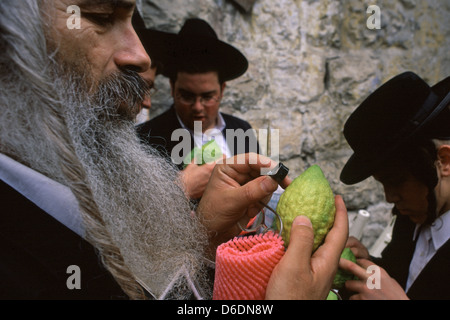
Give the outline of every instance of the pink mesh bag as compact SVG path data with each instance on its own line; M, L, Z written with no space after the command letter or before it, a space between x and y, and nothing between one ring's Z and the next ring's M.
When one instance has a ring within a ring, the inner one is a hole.
M271 231L266 233L252 236L241 237L237 237L219 246L216 255L216 261L215 278L213 296L213 300L263 300L265 296L267 285L273 270L285 252L284 243L280 236Z

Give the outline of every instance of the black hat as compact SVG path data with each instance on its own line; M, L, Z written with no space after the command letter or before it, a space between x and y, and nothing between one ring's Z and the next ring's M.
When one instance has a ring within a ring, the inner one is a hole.
M403 144L414 139L425 138L450 139L450 111L448 107L450 103L450 76L431 87L417 75L411 72L405 72L391 79L366 98L358 108L351 114L344 127L344 135L354 152L343 168L340 177L341 181L347 184L355 184L371 176L390 155Z
M163 61L167 60L167 56L169 55L172 44L173 46L173 41L170 40L174 35L170 33L165 32L153 29L146 28L145 22L142 17L136 9L132 19L133 26L145 49L150 57L152 61L152 65L158 65L157 74L163 73Z
M202 19L193 18L185 21L178 34L169 33L145 28L145 25L140 27L135 26L137 32L145 48L152 59L162 62L164 66L163 75L170 77L182 66L192 64L211 66L219 72L220 80L227 81L237 78L246 72L248 68L248 62L244 55L236 48L218 39L217 35L210 25Z

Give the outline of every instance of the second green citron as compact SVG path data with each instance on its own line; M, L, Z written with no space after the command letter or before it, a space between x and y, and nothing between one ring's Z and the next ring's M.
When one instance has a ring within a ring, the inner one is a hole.
M185 158L183 162L184 164L184 168L193 161L198 165L202 165L206 163L214 162L223 156L221 149L215 140L210 140L200 147L195 147Z

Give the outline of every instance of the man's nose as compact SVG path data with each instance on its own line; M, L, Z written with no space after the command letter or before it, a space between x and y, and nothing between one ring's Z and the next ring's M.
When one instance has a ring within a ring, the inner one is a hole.
M121 36L120 43L118 43L118 49L114 56L114 61L119 69L130 69L135 71L139 73L144 72L149 69L151 62L150 58L133 28L130 24Z
M203 111L204 107L202 103L202 98L200 97L195 97L195 101L193 105L192 104L192 109L195 113L199 113Z
M145 109L146 108L150 109L151 107L151 99L150 95L147 95L142 103L142 105Z

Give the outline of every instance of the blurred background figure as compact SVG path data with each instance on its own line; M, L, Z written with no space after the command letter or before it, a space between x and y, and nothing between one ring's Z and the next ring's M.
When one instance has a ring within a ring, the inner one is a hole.
M184 183L189 195L193 199L199 199L202 195L215 164L183 163L193 148L200 148L210 141L214 140L220 153L227 158L239 154L251 152L258 152L259 147L251 126L248 122L231 115L219 112L220 105L226 86L226 82L238 78L247 71L248 61L238 49L218 39L217 34L207 22L201 19L187 19L178 34L169 33L145 28L141 19L135 17L138 35L139 35L152 60L161 62L157 71L170 79L171 92L174 103L170 109L158 116L137 126L137 132L142 142L156 148L178 166L181 172ZM172 139L173 132L180 130L185 131L188 138L184 140ZM237 133L228 141L226 135L227 130L232 130ZM186 147L177 152L173 149L182 144ZM195 123L200 126L200 130L195 129Z

